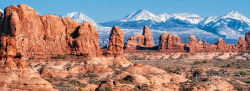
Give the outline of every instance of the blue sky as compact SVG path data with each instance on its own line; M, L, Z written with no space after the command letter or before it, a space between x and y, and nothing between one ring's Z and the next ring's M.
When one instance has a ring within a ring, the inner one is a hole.
M49 14L53 13L61 15L65 15L66 13L73 12L81 12L93 19L97 22L102 23L100 22L105 22L113 20L117 20L120 19L133 12L140 9L145 9L155 14L168 13L168 14L175 13L187 12L197 14L203 17L212 16L217 16L224 15L228 13L233 10L235 10L239 12L249 18L250 18L250 0L0 0L0 9L4 9L6 7L11 5L26 4L31 7L35 9L38 13L45 14Z

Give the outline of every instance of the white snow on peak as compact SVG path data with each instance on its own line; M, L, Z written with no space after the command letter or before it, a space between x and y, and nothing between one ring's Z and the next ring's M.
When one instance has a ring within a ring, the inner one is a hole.
M220 17L224 19L230 18L233 19L240 20L250 23L250 19L249 19L243 15L238 12L234 10L224 16Z
M201 25L205 25L211 22L216 22L218 20L218 16L211 16L204 19L204 20L200 22Z
M170 16L174 17L174 19L186 20L193 24L197 24L205 18L200 17L199 15L187 13L175 13Z
M70 17L77 21L77 22L81 24L81 23L85 21L90 21L88 22L92 23L93 26L96 27L98 26L98 23L97 23L93 20L84 14L80 12L73 12L69 13L62 17Z
M0 12L4 13L5 12L1 9L0 8Z
M128 15L119 21L125 22L130 21L134 21L147 20L151 20L157 22L159 22L166 21L166 17L168 16L164 15L166 16L162 15L158 16L153 14L153 13L150 12L146 10L141 9L139 10L138 10Z
M165 13L158 15L158 18L163 21L165 22L166 20L170 18L170 15L166 14L168 13Z

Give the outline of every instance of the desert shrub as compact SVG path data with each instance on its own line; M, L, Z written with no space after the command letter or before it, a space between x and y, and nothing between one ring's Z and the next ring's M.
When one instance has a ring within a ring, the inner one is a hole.
M82 87L84 87L86 85L79 82L80 81L73 80L69 82L71 84L75 86Z
M246 73L245 71L241 71L237 72L237 73L243 76L247 74Z
M57 54L57 56L53 58L56 59L66 59L66 56L62 56L61 54Z
M107 86L105 88L106 91L112 91L112 88Z
M243 68L240 64L237 68Z
M46 78L45 80L51 83L53 83L53 79L51 78Z
M95 75L94 72L88 72L87 75L84 76L89 77L97 77L96 73Z
M40 69L39 67L39 72L41 75L44 70L46 65L42 65Z
M196 61L195 60L194 65L197 65L201 63L200 61Z
M31 69L32 66L30 62L28 65Z
M202 64L203 63L208 63L208 61L207 60L203 60Z
M227 67L232 67L232 64L227 64L226 68Z
M197 74L197 76L201 75L202 71L201 69L195 69L193 72L193 76L196 76Z
M41 63L37 64L33 67L37 67L41 65Z
M78 91L85 91L80 88L78 88Z
M124 84L132 84L132 82L131 81L122 79L118 79L118 82Z
M117 81L123 84L131 84L132 82L133 77L132 79L132 77L128 75L129 76L127 76L122 79L120 79Z
M91 84L99 85L98 81L91 79L87 82Z
M57 54L56 58L54 59L62 59L62 55L61 54Z

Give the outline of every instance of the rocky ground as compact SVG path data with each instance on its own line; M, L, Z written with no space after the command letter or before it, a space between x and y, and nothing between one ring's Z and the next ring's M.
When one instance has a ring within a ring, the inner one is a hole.
M28 61L30 67L40 73L41 77L51 83L54 88L60 91L68 91L101 90L113 91L122 90L152 90L156 91L161 90L199 91L205 91L203 90L212 91L234 91L232 90L248 91L250 88L250 62L248 53L209 53L211 54L203 53L194 54L180 53L161 53L156 51L150 50L145 50L141 51L125 51L124 56L131 62L135 64L127 67L116 66L114 65L90 65L85 63L90 59L85 58L81 56L70 55L64 56L59 54L52 58L33 58Z

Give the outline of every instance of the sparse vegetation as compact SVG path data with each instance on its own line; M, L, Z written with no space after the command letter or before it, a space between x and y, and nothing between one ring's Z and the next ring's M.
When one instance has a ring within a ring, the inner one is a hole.
M53 83L53 79L51 78L46 78L45 80L51 83Z
M57 54L57 56L53 58L56 59L66 59L66 56L60 55L62 54Z
M40 69L38 69L40 74L42 74L42 73L44 70L46 65L42 65Z
M232 67L232 64L227 64L226 68L227 67Z
M69 82L71 84L78 87L85 87L85 84L80 83L79 81L73 80Z
M106 91L112 91L112 88L107 86L105 88Z
M199 61L195 61L194 64L195 65L201 64L201 62Z
M203 60L202 64L203 63L208 63L208 61L207 60Z

